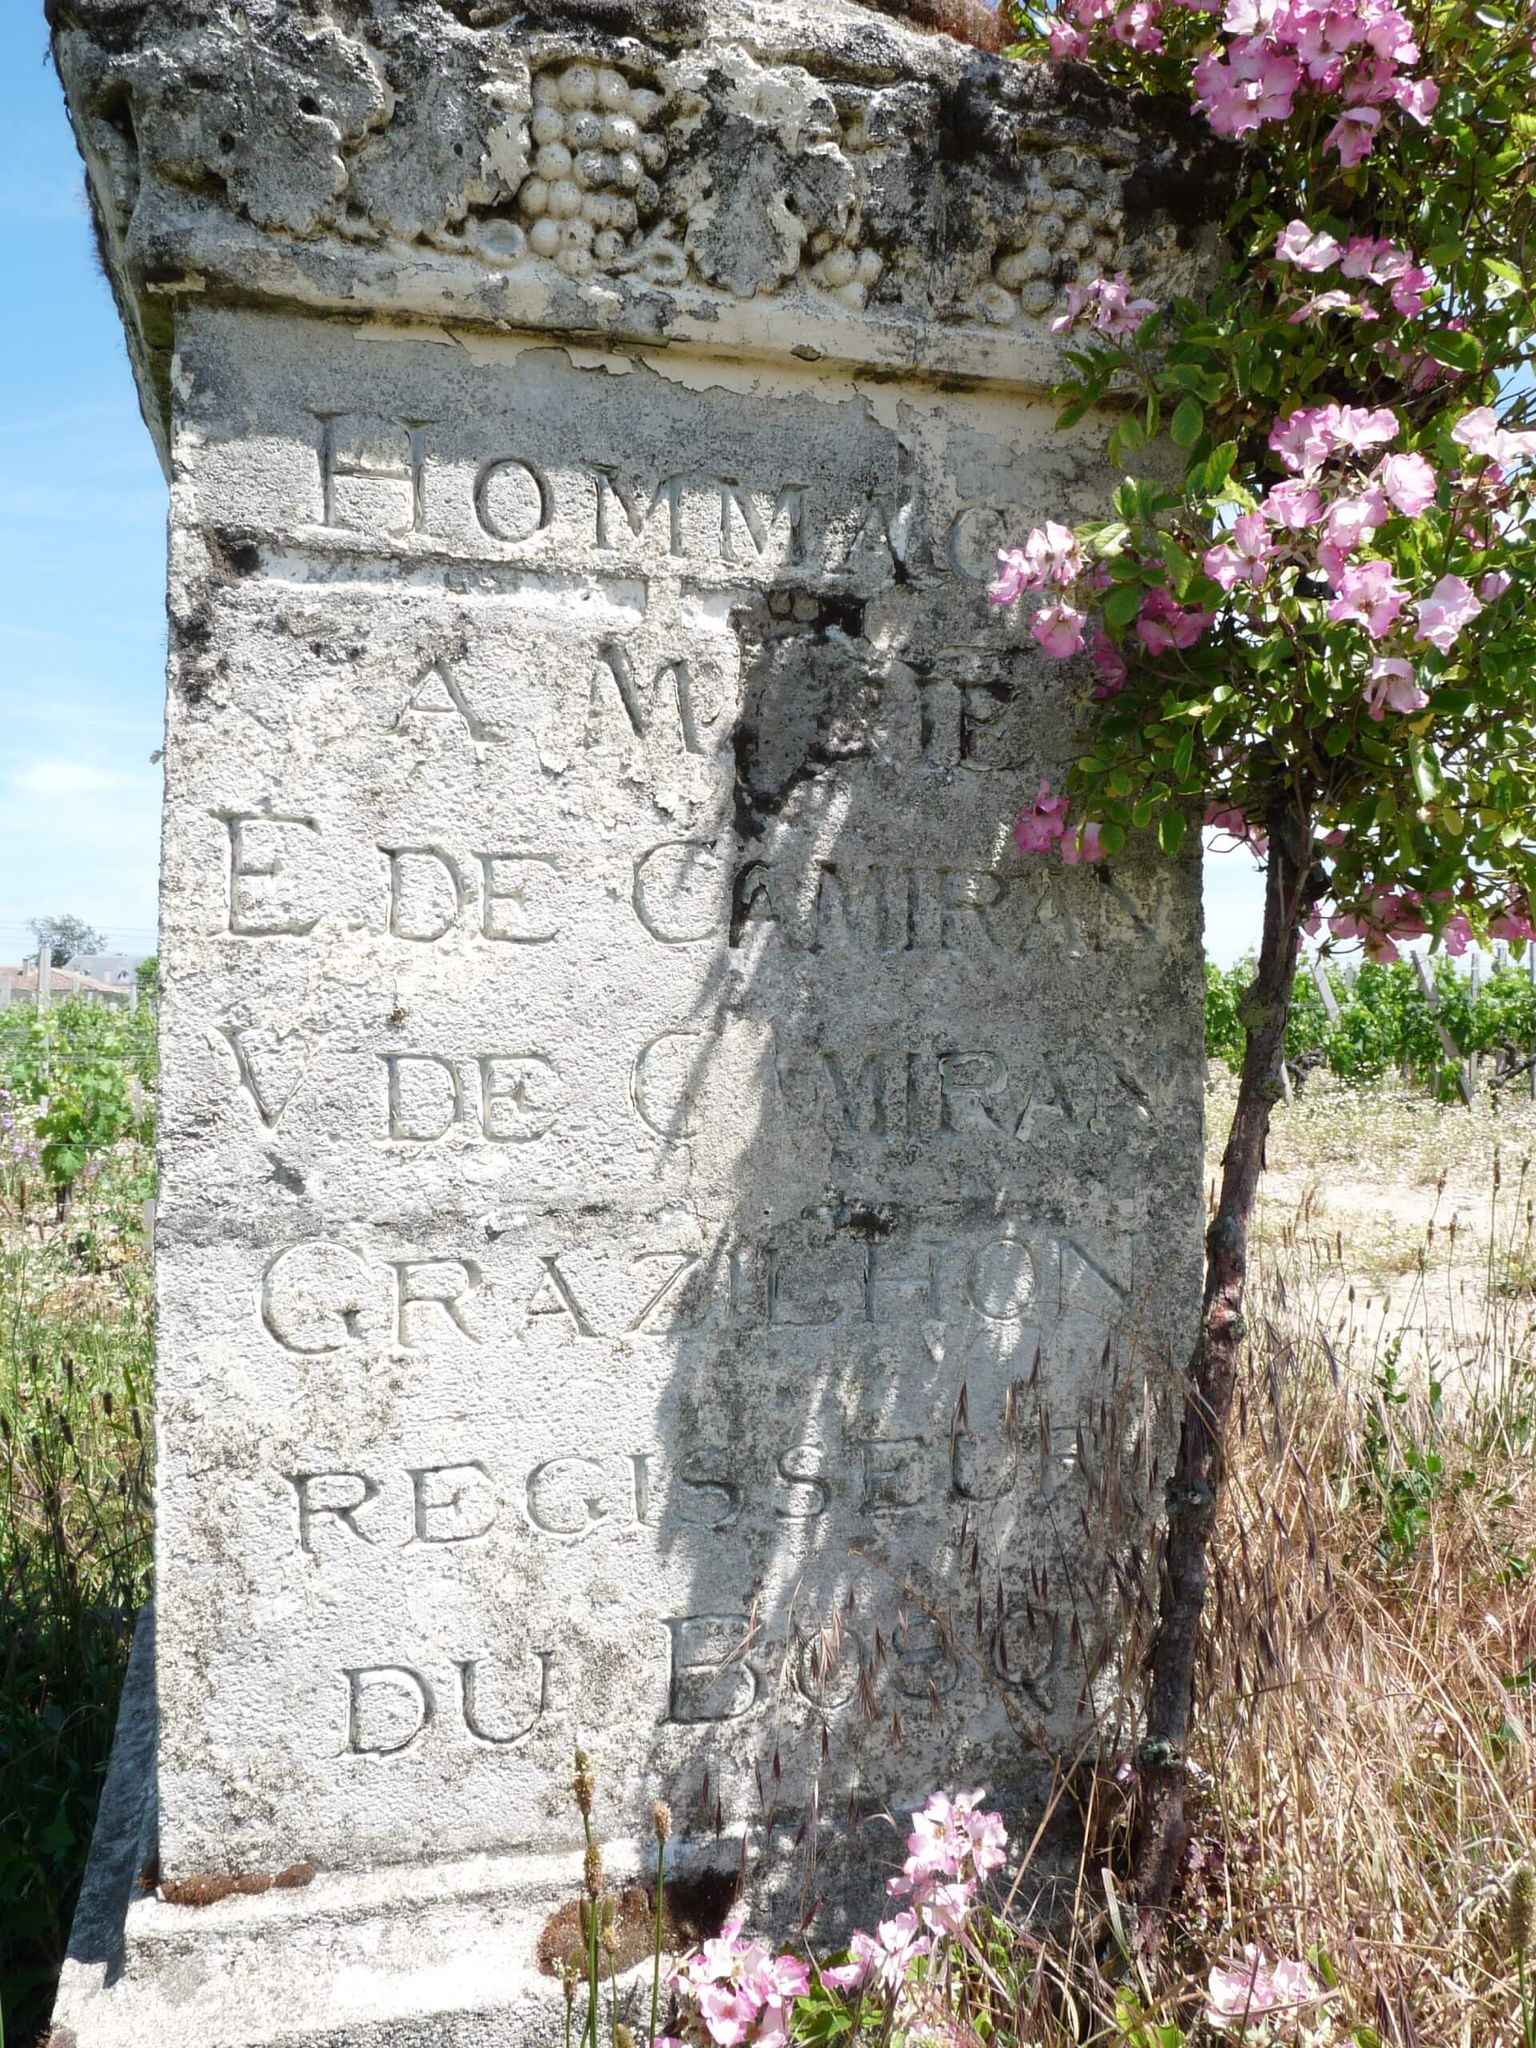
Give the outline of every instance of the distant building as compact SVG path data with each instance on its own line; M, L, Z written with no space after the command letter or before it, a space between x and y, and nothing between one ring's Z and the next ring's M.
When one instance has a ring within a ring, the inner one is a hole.
M133 1004L137 978L131 971L125 981L107 981L78 971L73 967L52 968L49 979L49 1000L57 1002L69 997L81 997L86 1000L112 1006L124 1007ZM34 960L20 965L0 964L0 1009L14 1002L36 1003L38 991L38 965Z
M139 968L149 956L123 953L105 953L74 956L66 963L65 972L81 975L92 981L130 990L136 983Z

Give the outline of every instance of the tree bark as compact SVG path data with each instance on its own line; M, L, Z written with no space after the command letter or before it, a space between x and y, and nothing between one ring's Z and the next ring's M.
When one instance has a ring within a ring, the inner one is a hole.
M1269 816L1264 922L1256 976L1244 1000L1245 1048L1235 1111L1223 1159L1219 1204L1206 1236L1206 1272L1201 1325L1189 1367L1177 1462L1166 1491L1167 1529L1161 1566L1157 1625L1150 1654L1144 1737L1136 1756L1143 1801L1136 1848L1135 1889L1144 1937L1155 1941L1188 1841L1185 1813L1186 1756L1193 1711L1200 1628L1209 1583L1210 1551L1223 1473L1226 1439L1245 1324L1243 1310L1250 1226L1272 1108L1279 1096L1285 1032L1299 953L1300 928L1312 901L1311 819L1293 801L1275 805Z

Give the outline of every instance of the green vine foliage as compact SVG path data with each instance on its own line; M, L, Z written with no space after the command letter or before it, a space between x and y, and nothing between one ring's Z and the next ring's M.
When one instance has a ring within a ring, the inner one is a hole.
M155 1079L156 1043L153 1012L147 1003L132 1012L71 997L40 1013L29 1006L15 1005L0 1014L0 1081L16 1121L30 1126L33 1144L18 1153L18 1160L35 1158L42 1175L57 1191L68 1191L91 1162L127 1136L152 1139L152 1112L146 1107Z
M1310 975L1298 977L1287 1026L1286 1058L1301 1069L1320 1067L1347 1083L1371 1084L1396 1076L1446 1097L1456 1090L1455 1069L1440 1040L1435 1017L1410 964L1363 962L1348 976L1335 968L1328 969L1339 1015L1332 1021ZM1536 1056L1536 986L1524 968L1502 963L1474 990L1470 976L1442 957L1435 963L1433 978L1440 1007L1439 1018L1463 1056L1477 1054L1510 1070ZM1206 1056L1240 1071L1245 1041L1238 1008L1253 976L1251 960L1224 970L1208 963L1206 971Z

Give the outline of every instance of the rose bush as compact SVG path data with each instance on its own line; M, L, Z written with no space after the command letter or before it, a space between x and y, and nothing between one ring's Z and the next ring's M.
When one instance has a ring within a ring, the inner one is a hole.
M1252 989L1242 1002L1243 1073L1207 1255L1205 1314L1193 1360L1163 1552L1159 1618L1140 1762L1147 1791L1139 1895L1154 1913L1167 1901L1182 1851L1184 1769L1206 1569L1241 1338L1248 1230L1303 930L1390 963L1414 939L1458 953L1474 942L1531 940L1536 871L1536 615L1525 602L1536 545L1536 389L1529 371L1536 323L1536 145L1530 13L1455 0L1013 0L1019 55L1080 61L1132 94L1180 94L1234 149L1225 254L1204 298L1157 305L1124 275L1076 280L1057 326L1068 346L1061 425L1117 409L1107 453L1125 472L1109 521L1044 527L1000 556L993 603L1033 605L1029 629L1049 657L1090 656L1092 716L1063 790L1043 782L1015 832L1027 855L1113 862L1134 830L1151 830L1169 855L1202 823L1243 841L1267 866L1265 929Z

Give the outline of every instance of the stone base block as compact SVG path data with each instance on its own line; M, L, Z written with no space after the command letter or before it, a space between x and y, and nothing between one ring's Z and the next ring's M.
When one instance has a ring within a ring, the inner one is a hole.
M479 1856L455 1862L393 1866L363 1873L316 1874L310 1881L193 1905L174 1904L154 1890L156 1722L151 1619L147 1612L137 1633L91 1853L56 2005L50 2048L257 2048L257 2044L302 2044L314 2048L557 2048L565 2033L564 1993L538 1966L538 1939L551 1915L581 1892L580 1857ZM634 2025L648 2008L649 1967L618 1977L619 2000ZM634 1851L605 1844L605 1869L615 1885L641 1877Z

